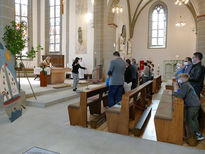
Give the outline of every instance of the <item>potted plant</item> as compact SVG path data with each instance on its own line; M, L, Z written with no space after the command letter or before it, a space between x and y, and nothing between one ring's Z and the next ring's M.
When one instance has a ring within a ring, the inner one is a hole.
M40 86L42 87L46 87L47 85L47 71L45 70L47 66L48 65L44 62L41 62L39 66L42 70L40 73Z

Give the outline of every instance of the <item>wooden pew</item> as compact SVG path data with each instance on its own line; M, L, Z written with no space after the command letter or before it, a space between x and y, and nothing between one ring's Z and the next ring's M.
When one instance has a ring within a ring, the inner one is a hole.
M153 93L158 93L159 89L160 91L162 80L161 79L161 75L158 76L153 79L153 84L152 89L153 87Z
M147 109L148 103L149 105L152 100L152 81L148 81L135 89L124 94L122 97L121 105L116 105L106 110L106 118L109 132L117 133L127 135L129 134L129 129L135 130L134 129L138 121L142 122L143 121L145 122L147 120L139 120L142 119L147 119L150 113L151 113L151 109L148 114L144 114L142 118L143 112ZM144 123L139 126L144 127ZM136 116L137 114L138 112L138 116Z
M103 102L105 107L106 106L108 105L108 95L106 94L104 94L108 92L108 87L104 86L102 86L89 90L83 91L80 95L80 102L68 105L68 112L70 120L70 124L72 125L76 125L84 127L87 127L88 122L87 119L87 107L89 107L90 113L91 114L101 114L101 102Z
M184 116L184 103L183 99L175 97L170 96L168 95L166 90L165 90L160 101L158 108L156 112L154 120L155 124L157 139L159 141L163 142L167 142L181 145L183 144ZM175 91L176 91L176 83L175 81L173 86Z
M200 98L201 107L200 120L200 127L202 130L202 132L205 128L205 97L204 96Z

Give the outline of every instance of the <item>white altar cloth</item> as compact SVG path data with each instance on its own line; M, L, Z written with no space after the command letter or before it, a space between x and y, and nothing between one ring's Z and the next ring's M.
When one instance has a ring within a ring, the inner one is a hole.
M40 75L40 73L42 70L42 68L40 67L35 67L34 70L34 74L36 75ZM47 75L50 75L51 73L51 69L52 68L48 67L46 68L45 69L46 73L47 71Z

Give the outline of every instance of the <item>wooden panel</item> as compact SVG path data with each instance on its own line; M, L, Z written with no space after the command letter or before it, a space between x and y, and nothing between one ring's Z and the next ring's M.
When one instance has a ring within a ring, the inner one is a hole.
M42 60L45 60L47 56L51 57L51 62L54 67L64 67L64 55L43 55L42 58Z

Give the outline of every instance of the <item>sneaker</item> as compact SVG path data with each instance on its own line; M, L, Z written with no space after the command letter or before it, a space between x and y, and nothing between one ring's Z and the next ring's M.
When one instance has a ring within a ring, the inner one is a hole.
M198 142L199 141L204 140L204 136L200 133L197 132L196 134Z
M73 89L73 91L76 91L78 89Z

